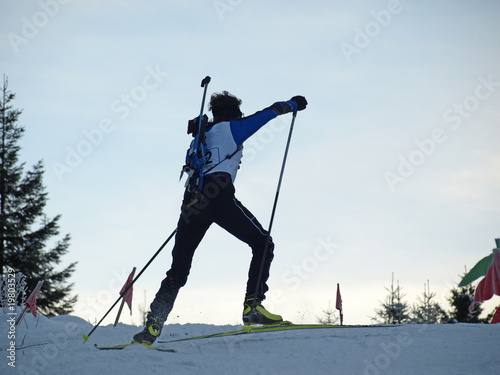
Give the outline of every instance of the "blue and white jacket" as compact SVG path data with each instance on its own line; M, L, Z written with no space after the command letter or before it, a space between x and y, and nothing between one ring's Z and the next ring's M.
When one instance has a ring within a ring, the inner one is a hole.
M289 102L278 102L269 107L250 116L235 120L219 122L208 128L205 134L206 138L208 160L205 165L203 171L204 176L214 173L226 173L230 174L233 182L234 182L242 156L243 143L263 126L271 120L275 118L280 114L288 112L288 106Z

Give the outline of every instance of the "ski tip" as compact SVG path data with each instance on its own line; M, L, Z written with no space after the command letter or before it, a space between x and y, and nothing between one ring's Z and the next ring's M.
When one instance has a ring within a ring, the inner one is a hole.
M84 343L88 341L89 340L89 336L87 335L83 335L83 337Z

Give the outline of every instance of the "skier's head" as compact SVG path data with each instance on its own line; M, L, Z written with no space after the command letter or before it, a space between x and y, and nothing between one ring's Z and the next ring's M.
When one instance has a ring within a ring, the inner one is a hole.
M242 117L243 115L240 108L242 101L235 96L226 91L221 92L223 93L216 93L212 94L209 106L209 110L211 110L214 118L214 122L228 121L238 119Z

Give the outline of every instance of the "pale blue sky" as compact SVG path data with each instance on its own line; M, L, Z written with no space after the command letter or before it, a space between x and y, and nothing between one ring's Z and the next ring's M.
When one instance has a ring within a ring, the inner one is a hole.
M444 301L461 273L490 252L500 234L500 154L498 143L500 136L500 5L495 1L388 1L229 1L38 1L1 2L0 65L17 97L15 105L24 109L20 124L26 127L21 158L29 165L44 159L49 215L61 214L61 232L73 236L66 262L79 261L73 280L80 299L76 313L93 322L107 311L133 266L140 270L176 226L183 187L178 178L190 137L185 134L187 119L198 115L202 93L201 78L211 75L210 92L227 90L243 99L242 110L246 115L298 94L306 96L310 106L297 117L272 234L277 246L269 284L274 294L268 305L275 311L294 321L314 321L335 297L336 283L341 283L346 323L367 323L395 272L410 303L415 302L427 279L440 301ZM214 226L196 253L192 273L172 313L171 322L238 323L251 250ZM248 141L236 184L237 196L267 228L291 117L281 116ZM152 298L170 264L170 243L136 284L134 306ZM137 310L132 319L139 322Z

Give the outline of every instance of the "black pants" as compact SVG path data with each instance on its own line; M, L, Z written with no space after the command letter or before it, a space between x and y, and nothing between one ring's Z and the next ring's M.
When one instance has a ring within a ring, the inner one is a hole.
M216 174L205 177L203 189L203 198L188 208L187 206L192 200L192 194L186 191L184 197L181 215L178 224L174 247L172 253L172 263L171 268L167 273L167 278L176 279L182 286L186 283L190 270L194 253L211 224L215 223L251 247L252 251L252 259L250 265L246 290L246 296L253 295L257 290L257 298L263 299L268 289L266 282L268 280L270 267L273 257L274 244L268 234L254 216L234 196L235 190L229 175L223 174ZM261 278L258 286L258 277L263 258L264 262ZM266 253L266 241L269 241Z

